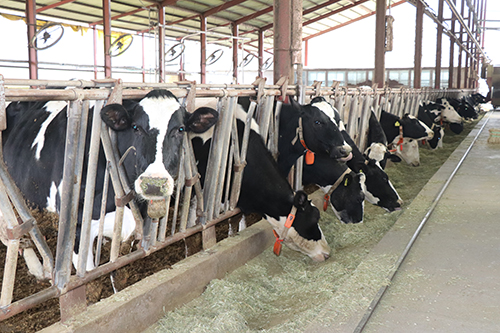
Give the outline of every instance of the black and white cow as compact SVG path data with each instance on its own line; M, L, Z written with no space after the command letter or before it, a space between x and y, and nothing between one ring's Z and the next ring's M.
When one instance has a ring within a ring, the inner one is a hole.
M396 138L401 137L412 138L418 140L426 139L427 140L432 139L433 133L430 128L416 118L408 114L406 114L401 118L395 115L382 110L379 120L387 139L388 143L392 143Z
M108 104L101 111L101 118L116 134L120 155L130 147L134 147L135 154L129 154L124 163L130 185L137 194L136 199L143 202L150 199L171 195L174 185L173 179L177 176L182 138L185 131L204 132L217 122L217 113L199 113L188 114L171 92L166 90L153 90L140 100L125 100L122 104ZM33 206L51 211L59 211L61 199L61 191L67 121L67 102L50 101L45 103L33 104L16 103L16 107L21 110L15 119L7 139L4 143L4 159L12 177L29 203ZM98 162L95 198L92 214L91 239L92 244L97 232L103 186L103 177L106 167L106 162L101 148ZM115 204L113 188L110 188L107 201L104 236L111 237L114 223ZM136 226L130 209L125 207L121 238L124 240L131 236ZM81 222L85 185L80 192L78 225ZM86 260L87 270L94 269L93 254L91 252ZM85 156L82 185L86 182L88 152ZM78 227L75 249L78 250L80 227ZM75 253L73 260L75 266L78 257Z
M427 125L434 133L433 138L429 140L425 140L431 149L435 149L442 146L442 140L444 136L444 131L442 127L434 120L439 116L431 110L428 109L435 107L432 105L424 104L419 106L418 119Z
M346 164L325 156L317 155L315 159L314 163L309 165L303 161L303 172L302 181L303 185L309 185L311 184L318 185L325 194L325 203L330 205L334 213L341 222L346 223L359 223L363 221L365 195L363 189L364 189L365 175L361 173L357 173L348 168ZM326 206L322 207L326 210Z
M298 158L310 151L317 155L321 155L342 161L350 158L351 148L345 141L334 119L334 114L321 110L312 104L300 105L291 98L291 104L284 103L281 110L279 124L279 130L278 151L279 149L278 164L283 175L287 176L291 168ZM303 143L300 137L300 128L302 128L303 138Z
M320 215L318 209L312 205L304 192L300 191L294 193L286 178L282 175L276 162L266 147L254 123L250 132L246 160L246 166L243 173L240 195L237 205L244 214L257 213L265 217L281 239L286 234L284 242L289 248L305 254L315 261L323 261L329 257L330 249L318 223ZM192 135L193 146L198 163L198 169L203 179L206 172L208 153L212 138L205 136ZM239 141L241 145L246 115L242 108L236 111ZM296 210L295 218L291 227L286 231L285 223L294 206ZM207 106L196 110L209 109Z
M343 123L340 119L340 115L336 109L322 97L316 97L311 103L325 112L330 112L334 114L333 118L337 122L345 141L352 148L352 158L346 161L347 166L352 170L357 173L363 172L366 178L364 184L365 199L372 204L379 206L391 212L400 209L402 201L397 192L390 182L387 175L378 162L363 155L347 132Z
M402 161L400 157L392 153L388 148L388 144L386 136L382 127L372 107L369 119L368 133L367 138L367 147L364 153L367 159L372 159L379 163L380 167L385 170L386 165L388 159L395 163Z
M464 98L460 99L454 98L439 98L436 102L445 105L450 104L460 116L465 120L477 119L478 115L478 112L472 104Z

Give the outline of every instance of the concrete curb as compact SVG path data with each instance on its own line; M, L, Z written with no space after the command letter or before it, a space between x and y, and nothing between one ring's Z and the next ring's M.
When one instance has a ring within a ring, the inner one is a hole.
M261 253L273 243L274 238L270 224L263 220L248 228L235 237L228 238L216 244L213 248L196 254L172 266L172 268L161 271L140 281L116 294L89 307L87 311L69 320L63 324L59 322L38 332L41 333L54 333L73 332L77 333L92 332L142 332L163 317L165 313L178 307L201 295L208 283L213 279L222 278L229 272L237 268Z

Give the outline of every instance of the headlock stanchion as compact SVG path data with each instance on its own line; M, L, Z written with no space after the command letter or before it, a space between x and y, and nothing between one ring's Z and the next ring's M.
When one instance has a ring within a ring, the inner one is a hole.
M74 312L85 310L85 284L189 236L201 232L203 236L203 247L207 248L215 244L214 225L240 212L237 206L245 164L251 121L256 117L261 129L261 134L274 157L279 155L277 146L281 105L288 102L288 98L302 95L303 103L308 103L313 97L324 96L339 112L347 127L348 132L361 149L365 149L369 115L372 109L378 117L383 110L400 115L407 113L416 115L420 102L442 97L459 97L470 94L471 90L391 89L368 89L341 87L335 81L331 87L323 87L320 81L312 87L288 85L288 78L284 77L275 85L266 85L263 78L250 85L211 85L182 82L175 84L124 83L120 80L110 79L90 81L6 80L0 74L0 130L5 129L6 101L67 101L68 119L57 246L56 253L52 253L1 158L0 163L0 235L7 248L6 258L0 265L4 265L0 305L0 321L53 298L60 297L61 317L66 321ZM137 152L131 146L123 156L119 154L116 139L101 120L100 113L105 103L121 103L122 99L141 99L152 89L168 89L179 98L185 98L187 112L194 112L194 101L198 98L210 97L218 99L219 120L214 129L204 184L200 182L192 145L186 133L183 138L179 171L173 195L151 203L147 216L143 218L134 200L135 192L130 187L122 162ZM13 294L18 252L28 234L33 246L23 252L34 257L33 272L39 272L37 277L51 280L52 286L26 298L13 301ZM110 184L115 192L116 213L109 261L100 265L107 192ZM96 181L104 182L98 233L94 261L95 268L87 271L87 259L92 250L90 238ZM137 242L135 249L128 254L120 255L121 231L125 207L129 207L136 223L134 238ZM86 170L84 199L78 260L75 275L71 273L82 177L82 170ZM237 99L241 96L256 98L250 105L243 134L237 132L236 119ZM104 179L97 180L97 159L102 145L107 162ZM74 87L70 89L24 89L17 86L36 87ZM301 188L300 169L295 177L295 188ZM192 203L196 203L196 213L190 214ZM242 134L243 138L241 145L238 139ZM85 141L90 146L85 151Z

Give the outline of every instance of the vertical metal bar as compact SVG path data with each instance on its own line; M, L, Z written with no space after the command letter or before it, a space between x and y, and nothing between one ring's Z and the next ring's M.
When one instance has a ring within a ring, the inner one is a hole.
M101 139L105 154L110 164L110 175L114 191L116 196L121 197L125 195L124 191L121 185L120 177L118 171L118 167L113 150L111 140L108 131L107 127L102 121L101 126ZM116 206L112 243L111 241L110 261L113 262L118 258L121 239L121 233L124 209L124 207Z
M270 117L272 116L272 111L274 99L274 96L263 96L263 103L261 104L263 107L260 114L259 115L259 128L261 136L262 137L264 142L266 143L269 135Z
M223 134L222 142L218 143L223 145L222 154L221 158L220 171L218 175L217 190L215 200L215 205L219 205L222 200L222 194L225 182L226 176L226 168L228 161L228 152L231 133L232 124L233 122L234 112L237 107L237 97L229 97L229 106L226 111L225 120L223 124ZM218 209L214 211L213 219L219 216L219 211Z
M94 204L94 199L95 189L100 143L101 119L100 114L102 107L104 101L96 101L96 103L93 110L91 136L90 143L87 173L86 179L84 203L82 216L81 237L80 236L79 255L80 253L77 269L77 276L83 276L86 270L86 259L88 255L89 247L90 235L92 219L92 215Z
M200 32L201 30L200 37L200 61L201 83L204 84L206 83L206 59L207 55L206 54L207 40L206 36L207 28L207 19L204 15L200 15Z
M441 72L442 44L443 28L441 24L437 24L437 34L436 55L435 78L435 86L434 84L435 89L439 89L441 85ZM439 0L438 9L438 19L440 23L443 23L444 0Z
M256 102L252 101L249 108L247 115L244 132L243 133L241 148L241 152L239 157L239 161L240 165L246 164L246 159L249 137L251 128L251 124L253 117L254 112L256 108ZM243 169L238 169L235 173L233 180L233 184L232 191L230 198L230 208L231 210L235 208L238 200L241 188L241 181L243 174Z
M97 267L100 262L101 251L103 239L104 224L106 212L106 208L109 188L109 170L110 166L108 161L106 164L106 168L104 176L103 188L102 193L102 199L100 211L99 225L97 243L96 253L94 261L94 265ZM98 127L101 127L100 123Z
M9 239L6 245L7 247L7 251L5 259L4 274L3 273L2 287L0 297L0 307L8 306L12 301L15 278L18 256L19 247L20 243L19 239ZM0 218L2 219L6 229L12 229L17 225L16 221L16 217L9 200L4 183L0 180L0 200L1 214Z
M234 23L231 25L232 29L232 37L233 35L232 44L232 50L233 70L233 83L236 84L238 83L238 38L239 34L238 25Z
M463 42L463 38L464 28L462 24L460 24L459 37L459 45L460 43L458 50L459 50L458 59L458 64L457 71L458 69L457 78L458 82L457 83L457 88L459 89L463 87L462 72L462 62L463 52L462 48ZM464 8L465 0L461 0L461 10L460 15L463 19L464 12Z
M180 224L180 231L182 232L186 230L187 223L189 212L191 198L193 185L189 184L184 186L183 202L182 206ZM189 181L194 177L191 167L191 159L190 152L188 146L188 138L186 133L183 137L183 142L182 153L184 156L184 163L180 164L180 168L184 168L185 172L185 179Z
M415 40L415 44L414 67L414 88L418 89L421 88L421 83L422 61L422 49L423 27L423 16L424 10L423 3L417 0L416 9L417 7L416 14L416 21Z
M27 28L28 48L29 70L29 79L38 79L38 68L37 51L31 43L35 35L37 29L36 18L36 0L26 0L26 10Z
M94 69L93 67L94 73L94 79L98 79L97 59L97 30L95 25L93 28L93 51Z
M78 140L81 116L81 100L71 102L68 108L68 115L66 132L65 157L63 172L61 204L59 218L59 222L56 257L55 266L54 283L61 291L68 282L71 272L71 261L74 245L77 221L72 219L72 203L74 199L74 189L75 169L77 154Z
M111 78L112 74L111 56L109 52L111 44L111 0L103 0L103 14L104 48L104 70L105 78Z
M165 241L166 237L166 233L169 215L169 210L171 198L171 196L167 196L165 204L166 208L166 212L165 216L160 219L160 223L159 230L158 235L159 233L158 240L161 242Z
M375 39L375 68L374 72L373 79L374 84L378 84L379 89L380 88L384 87L385 81L385 35L386 25L385 21L386 9L386 0L376 0L376 16Z
M158 6L158 17L159 29L158 48L159 70L159 82L165 82L165 8L160 3ZM180 78L183 79L183 77Z
M453 88L457 85L454 84L455 77L454 64L455 53L454 55L455 45L455 39L450 36L450 44L449 65L449 75L448 88ZM451 16L451 26L450 31L452 36L455 36L455 26L456 18L454 13L452 11ZM456 4L456 0L453 0L453 3Z
M263 67L264 59L264 30L259 28L258 33L258 76L260 77L264 77L264 71Z

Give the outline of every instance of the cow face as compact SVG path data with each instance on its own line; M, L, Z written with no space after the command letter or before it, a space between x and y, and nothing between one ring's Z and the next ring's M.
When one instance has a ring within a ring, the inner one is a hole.
M408 164L415 167L420 165L419 156L418 141L414 139L410 138L403 138L403 142L397 145L397 138L393 143L396 149L395 153L399 156Z
M352 150L350 146L343 139L340 129L335 120L333 111L329 112L325 109L321 109L311 104L301 106L297 102L292 102L292 106L297 109L300 108L301 112L300 112L302 119L304 140L308 148L315 153L324 155L334 159L344 159L348 158Z
M363 221L364 203L365 195L363 190L365 181L365 175L352 172L345 176L342 182L333 192L330 197L330 204L333 211L337 217L341 222L346 224L351 223L362 223ZM322 189L326 194L330 189L330 187L323 187Z
M367 159L371 159L375 160L379 164L382 169L385 169L386 164L388 159L389 160L395 163L401 162L401 158L398 156L390 152L386 145L382 144L383 143L373 142L366 150L364 154Z
M362 169L366 175L365 188L366 200L372 204L379 206L390 212L401 209L402 201L394 187L392 185L387 175L376 161L368 158Z
M293 206L297 208L295 219L290 229L284 242L289 248L302 253L308 256L314 261L321 262L328 259L331 251L329 247L322 231L318 224L320 216L319 210L314 206L303 191L298 191L294 197ZM268 218L271 223L278 234L282 235L285 228L283 218L278 223L274 223Z
M139 101L125 101L123 106L116 104L108 105L101 110L101 117L108 126L117 132L117 140L120 152L124 153L129 147L134 147L135 153L135 158L125 158L125 167L129 176L134 182L135 190L139 196L145 199L150 199L172 195L174 180L177 175L183 136L186 131L204 132L217 121L217 114L210 113L204 117L199 114L189 115L172 93L166 90L154 90Z

